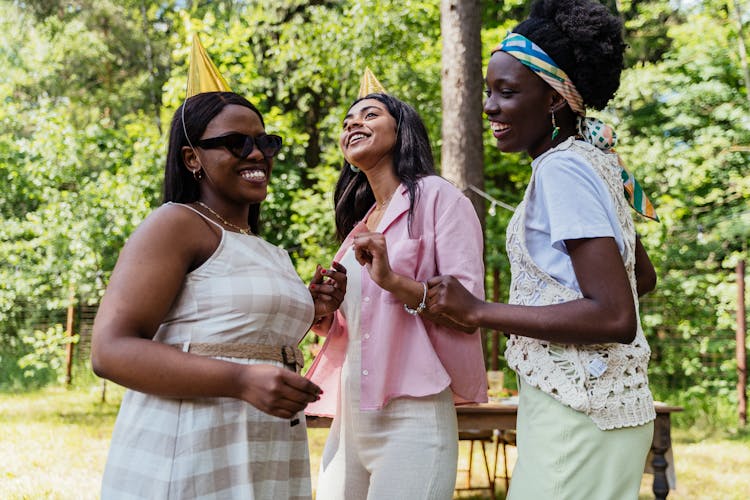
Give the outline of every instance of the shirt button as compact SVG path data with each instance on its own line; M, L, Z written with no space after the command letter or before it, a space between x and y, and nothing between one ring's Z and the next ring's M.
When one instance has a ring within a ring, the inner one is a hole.
M369 339L370 337L370 335L368 334L364 334L363 338L365 339Z
M370 297L364 297L364 302L368 302L370 301Z
M369 370L363 370L362 373L363 375L367 376L369 372L367 371Z

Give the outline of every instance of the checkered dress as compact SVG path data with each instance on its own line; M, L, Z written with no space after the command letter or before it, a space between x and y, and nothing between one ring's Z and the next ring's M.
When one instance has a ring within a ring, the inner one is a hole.
M170 399L129 390L125 394L116 423L102 485L103 499L292 499L310 499L311 489L306 429L303 417L299 425L291 427L289 420L269 416L243 401L230 398ZM225 232L218 249L205 264L187 276L183 289L155 337L155 341L171 344L182 344L186 342L284 344L296 345L313 319L313 304L309 293L294 269L287 253L257 237ZM275 363L266 361L223 358L240 363Z

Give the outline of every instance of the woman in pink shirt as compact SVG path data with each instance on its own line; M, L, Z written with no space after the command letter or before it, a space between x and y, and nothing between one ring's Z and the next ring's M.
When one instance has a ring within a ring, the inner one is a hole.
M458 189L435 173L427 132L415 109L388 94L375 92L355 101L344 119L340 143L345 159L334 196L337 233L343 242L334 259L348 268L348 290L338 312L321 318L313 330L327 339L307 376L324 390L320 400L306 407L309 414L334 416L333 424L321 461L317 498L324 500L378 498L401 499L452 499L457 459L457 424L454 404L487 401L486 375L479 332L442 319L437 322L425 308L426 280L438 274L451 274L476 295L484 296L483 241L480 223L469 200Z

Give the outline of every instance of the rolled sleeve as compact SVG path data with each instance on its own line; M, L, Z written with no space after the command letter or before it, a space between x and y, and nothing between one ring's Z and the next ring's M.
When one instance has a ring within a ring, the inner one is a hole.
M567 254L564 240L585 238L612 237L618 240L619 232L613 225L612 215L614 211L612 205L611 197L608 190L602 181L582 159L573 154L565 155L555 155L554 160L540 164L536 175L536 195L543 205L549 222L550 242L554 248Z

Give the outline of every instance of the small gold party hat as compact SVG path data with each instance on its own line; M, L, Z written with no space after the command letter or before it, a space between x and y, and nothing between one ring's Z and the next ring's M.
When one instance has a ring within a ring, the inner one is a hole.
M203 47L197 34L194 34L188 72L186 99L200 93L218 91L232 91L213 63Z
M361 98L369 94L374 93L386 93L385 89L372 72L369 67L366 67L365 71L362 77L360 85L358 98Z

